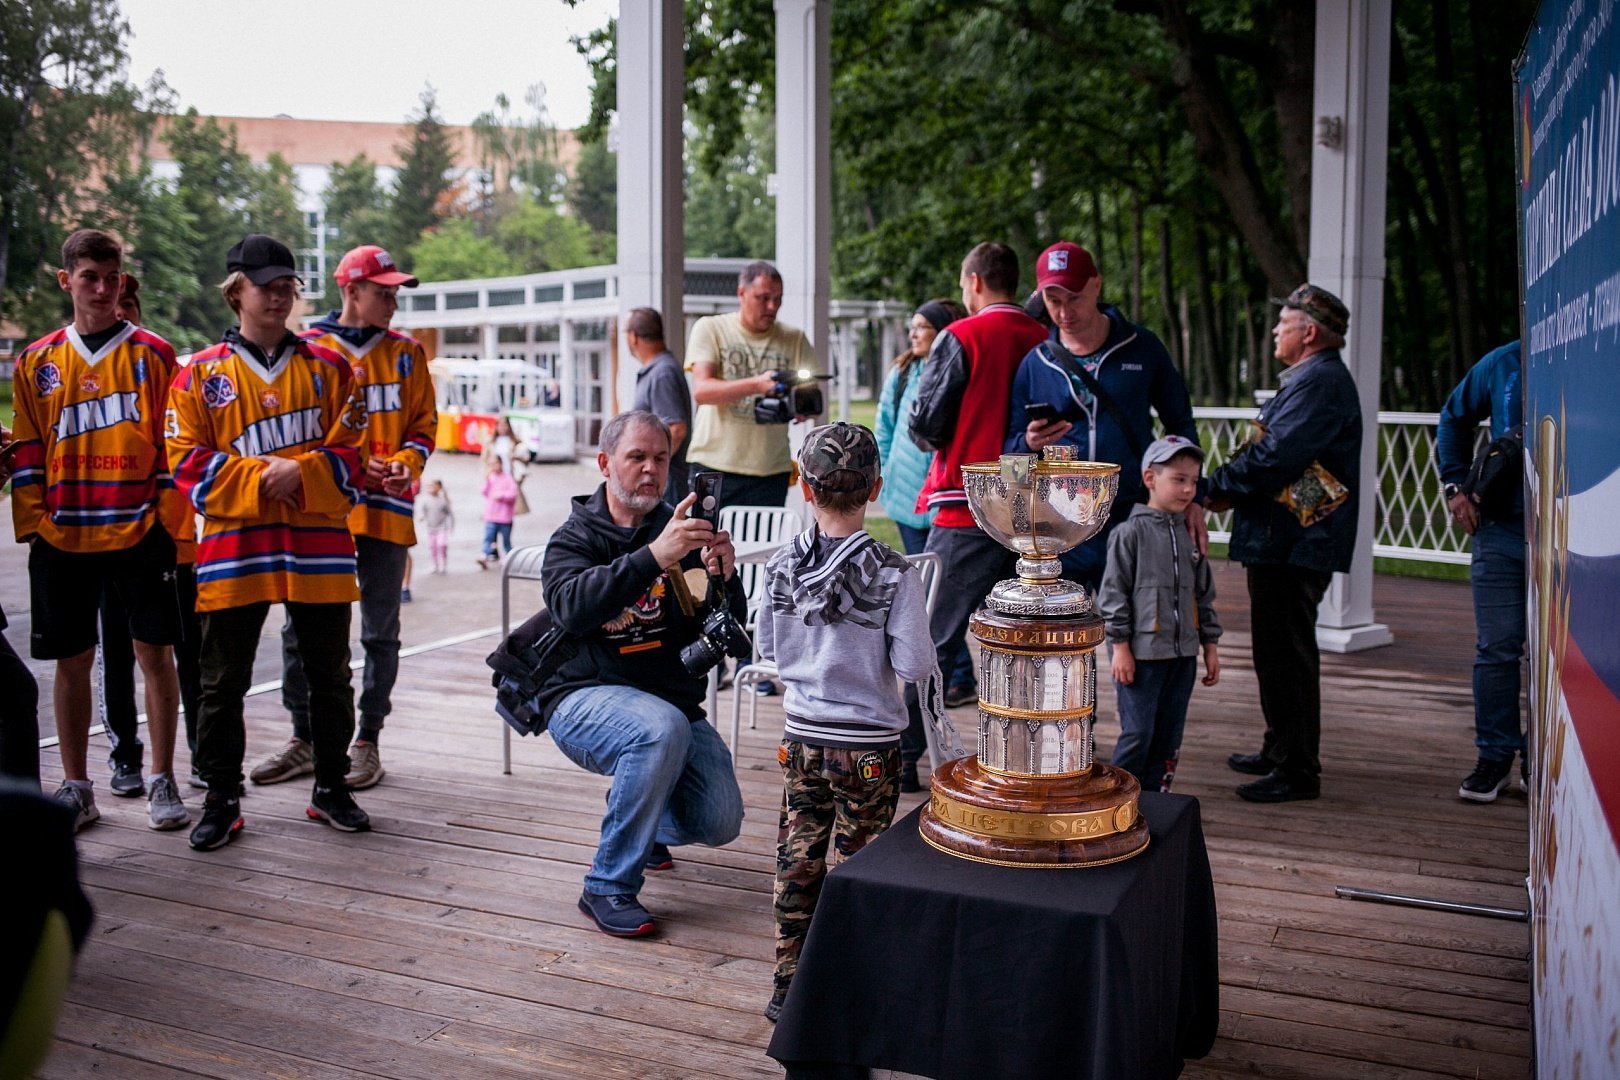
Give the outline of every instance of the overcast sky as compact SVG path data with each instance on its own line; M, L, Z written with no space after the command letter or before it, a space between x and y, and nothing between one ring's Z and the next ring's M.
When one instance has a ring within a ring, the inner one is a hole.
M561 0L391 0L384 2L313 0L118 0L130 27L130 77L140 84L161 68L182 109L193 106L206 115L272 116L285 113L299 118L402 121L415 109L424 83L432 82L444 121L466 125L504 91L521 117L527 86L544 82L548 112L557 127L578 127L588 116L590 87L588 70L568 39L603 26L617 13L618 0L583 0L573 9Z

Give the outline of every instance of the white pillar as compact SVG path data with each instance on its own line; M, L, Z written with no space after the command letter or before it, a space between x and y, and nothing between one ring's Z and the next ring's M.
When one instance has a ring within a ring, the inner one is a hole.
M1392 16L1390 0L1317 0L1315 82L1316 141L1313 152L1309 280L1339 295L1352 315L1343 356L1359 388L1363 425L1357 540L1350 573L1335 575L1319 611L1317 636L1322 649L1349 652L1390 644L1393 639L1388 627L1375 621L1372 605L1374 517L1378 488L1377 456L1385 249L1390 40Z
M487 323L481 326L481 359L495 359L498 355L499 349L498 330L495 324Z
M683 178L683 4L678 0L622 0L617 23L617 224L619 327L632 307L653 307L662 315L668 341L678 354L684 345ZM633 394L635 363L623 363L616 373L620 400L627 404ZM565 360L572 368L571 350ZM623 350L610 347L610 356Z
M802 329L817 348L824 372L832 370L828 331L830 232L830 0L776 0L776 263L783 276L785 293L780 315L782 321Z

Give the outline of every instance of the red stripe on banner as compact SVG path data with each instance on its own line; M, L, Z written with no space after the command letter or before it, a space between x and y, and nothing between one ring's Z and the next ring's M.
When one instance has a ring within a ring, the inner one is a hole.
M1595 672L1572 637L1567 643L1561 683L1577 735L1599 801L1615 842L1620 845L1620 770L1615 767L1620 761L1620 701Z

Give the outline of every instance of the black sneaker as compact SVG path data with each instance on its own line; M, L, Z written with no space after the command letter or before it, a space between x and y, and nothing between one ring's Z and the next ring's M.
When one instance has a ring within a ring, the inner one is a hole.
M140 763L131 764L110 762L113 771L109 786L113 794L122 797L133 797L145 795L145 788Z
M954 685L947 688L943 698L946 708L955 708L976 703L978 699L977 686L968 686Z
M1482 758L1477 761L1475 768L1462 782L1457 794L1461 799L1485 803L1494 802L1500 792L1512 779L1513 763L1511 758L1504 761L1490 761Z
M597 895L584 891L578 903L579 909L590 917L602 932L616 937L635 937L652 933L657 928L653 918L633 894Z
M324 821L340 831L351 832L369 831L371 827L369 816L356 804L349 789L343 786L325 787L317 785L313 791L310 804L306 811L309 819Z
M787 995L787 990L775 990L764 1010L764 1016L773 1024L778 1021Z
M205 798L201 819L189 835L190 846L197 850L213 850L223 846L231 840L235 833L241 830L244 824L240 811L239 799L211 791Z
M674 865L672 853L667 845L655 841L650 850L643 868L648 871L665 871L673 869Z

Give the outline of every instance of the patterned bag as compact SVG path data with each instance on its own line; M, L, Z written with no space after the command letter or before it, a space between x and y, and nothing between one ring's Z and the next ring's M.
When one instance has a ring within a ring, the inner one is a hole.
M1274 500L1288 508L1303 527L1309 527L1326 518L1348 500L1349 489L1317 461L1312 461L1303 474L1276 495ZM1261 421L1253 420L1249 439L1243 449L1257 442L1264 434L1266 429Z

